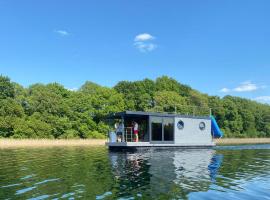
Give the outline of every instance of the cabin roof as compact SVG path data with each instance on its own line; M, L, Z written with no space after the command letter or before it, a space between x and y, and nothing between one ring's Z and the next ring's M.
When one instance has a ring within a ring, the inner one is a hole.
M144 117L151 116L168 117L177 117L186 118L203 119L210 119L210 116L202 116L184 115L172 113L160 112L152 112L134 111L124 111L122 112L112 113L107 116L108 119L113 119L129 117Z

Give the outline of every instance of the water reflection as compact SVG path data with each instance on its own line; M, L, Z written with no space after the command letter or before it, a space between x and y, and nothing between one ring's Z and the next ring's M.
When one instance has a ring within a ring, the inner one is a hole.
M142 197L148 199L172 199L205 198L213 197L222 198L224 194L244 195L247 189L250 190L250 184L253 184L254 179L261 184L256 185L257 190L248 194L253 198L258 195L256 191L262 192L261 198L266 199L270 198L270 187L267 183L270 181L269 162L269 154L258 149L241 149L241 152L226 151L223 147L223 150L206 149L182 150L160 150L144 151L132 153L126 152L113 152L109 154L112 167L112 171L118 187L114 187L115 195L125 199ZM240 194L235 194L236 191Z
M212 149L199 149L195 150L159 150L145 151L133 153L125 152L120 153L118 152L112 152L109 154L112 165L114 177L119 185L118 196L128 197L142 195L150 197L164 195L169 196L175 192L180 192L181 197L185 196L192 191L205 190L209 189L209 185L214 181L218 173L218 170L221 165L223 156L216 153L216 151Z
M89 148L55 148L33 149L16 149L0 150L0 199L270 199L270 145L249 145L251 146L224 147L215 149L179 150L157 150L133 152L121 152L113 153L108 151L105 147Z

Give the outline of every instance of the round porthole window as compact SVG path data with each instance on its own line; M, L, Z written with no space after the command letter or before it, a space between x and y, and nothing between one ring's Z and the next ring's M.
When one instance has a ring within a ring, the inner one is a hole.
M200 122L199 127L200 130L205 130L206 126L207 125L203 122Z
M179 130L182 130L184 127L184 123L181 119L179 122L178 120L177 126Z

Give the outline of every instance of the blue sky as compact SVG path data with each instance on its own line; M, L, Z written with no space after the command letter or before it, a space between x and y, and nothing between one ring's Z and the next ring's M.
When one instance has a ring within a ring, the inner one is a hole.
M43 83L58 82L69 88L79 88L87 79L105 86L112 86L121 80L140 80L144 78L154 79L159 76L166 75L173 77L179 81L205 93L222 96L229 94L258 100L270 103L270 1L232 0L179 0L160 1L156 0L140 0L136 1L122 0L107 1L99 0L84 1L76 0L48 0L44 1L28 0L0 0L0 73L25 86L39 82Z

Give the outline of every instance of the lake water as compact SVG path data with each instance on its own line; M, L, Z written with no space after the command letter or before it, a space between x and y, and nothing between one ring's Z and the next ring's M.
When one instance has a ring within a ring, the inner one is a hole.
M270 199L270 145L244 145L238 146L218 147L214 149L172 150L155 150L130 153L110 152L104 147L77 147L55 148L5 149L0 150L0 199L116 199L238 199Z

